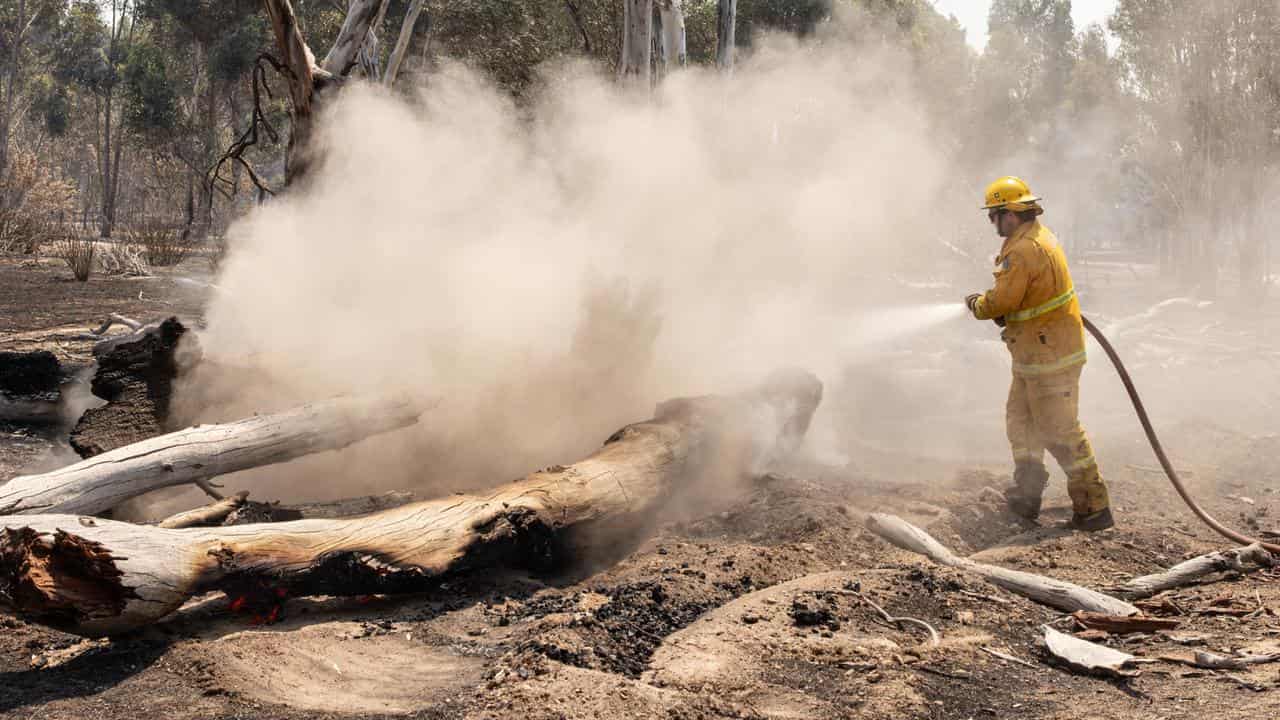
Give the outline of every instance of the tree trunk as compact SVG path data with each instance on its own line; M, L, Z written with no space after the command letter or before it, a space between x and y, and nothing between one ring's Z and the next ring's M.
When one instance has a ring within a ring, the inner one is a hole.
M125 501L157 489L198 482L241 470L283 462L312 453L345 447L365 438L416 423L421 410L406 401L372 402L367 399L337 399L273 414L257 416L233 423L196 426L129 445L49 473L16 477L0 487L0 514L67 513L90 515L103 512Z
M24 617L82 635L97 636L124 633L158 621L195 594L224 589L239 604L278 603L284 595L393 593L422 590L455 573L498 566L545 568L615 550L618 542L647 526L677 490L762 470L759 464L796 448L821 397L821 383L811 374L795 371L775 376L754 392L732 397L712 396L668 401L658 406L655 419L621 428L593 455L569 467L555 466L481 494L451 496L356 518L172 530L66 515L40 515L0 518L0 600Z
M416 23L423 6L423 0L412 0L404 19L395 46L388 62L387 68L383 78L383 84L388 87L393 87L404 58L408 50Z
M718 67L725 70L731 70L734 64L735 46L736 0L718 0L717 31L717 47L716 62Z
M684 67L687 63L687 48L685 22L683 12L683 0L665 0L660 7L662 16L662 30L665 37L663 44L666 54L664 59L669 70L673 62L677 67Z
M110 238L113 231L115 209L114 186L112 179L112 165L111 161L112 147L112 88L108 87L105 93L103 104L104 111L100 158L102 191L102 214L100 220L100 236L104 238Z
M331 85L339 84L355 64L355 60L379 8L379 0L352 0L338 36L321 66L317 66L311 50L303 38L289 0L263 0L283 63L288 70L286 74L290 89L291 107L291 124L285 159L286 186L302 181L309 172L313 159L310 149L317 98Z
M663 17L660 7L662 0L655 0L652 11L651 52L651 66L652 78L655 85L660 83L668 68L668 49L666 43L666 36L664 32Z
M618 73L623 80L635 80L647 85L651 78L650 71L652 52L653 12L653 0L623 0L624 14L622 49Z

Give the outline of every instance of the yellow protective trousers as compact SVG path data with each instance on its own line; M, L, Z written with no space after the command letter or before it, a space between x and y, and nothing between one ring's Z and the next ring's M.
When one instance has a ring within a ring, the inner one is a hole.
M1091 444L1078 417L1080 364L1058 372L1027 376L1015 374L1012 379L1006 410L1006 428L1015 463L1044 463L1044 451L1048 450L1069 478L1067 485L1074 512L1078 514L1091 514L1110 507L1108 489L1100 474Z

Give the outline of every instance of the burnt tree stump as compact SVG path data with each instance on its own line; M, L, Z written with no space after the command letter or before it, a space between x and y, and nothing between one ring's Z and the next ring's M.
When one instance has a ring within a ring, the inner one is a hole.
M98 365L90 387L94 395L107 401L107 405L87 410L77 423L69 438L71 446L84 459L133 443L166 433L173 383L183 368L199 356L199 349L190 340L183 346L184 360L178 358L178 345L188 329L175 317L171 317L124 342L102 343L93 350Z

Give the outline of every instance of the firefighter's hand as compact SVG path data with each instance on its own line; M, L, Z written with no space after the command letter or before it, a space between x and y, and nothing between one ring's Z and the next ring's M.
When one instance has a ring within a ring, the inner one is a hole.
M965 304L970 312L976 315L976 302L982 297L981 294L976 293L968 295L965 299Z

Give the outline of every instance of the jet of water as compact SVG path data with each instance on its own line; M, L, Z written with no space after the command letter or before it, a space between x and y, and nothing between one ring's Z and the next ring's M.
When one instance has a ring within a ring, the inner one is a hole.
M850 343L864 348L886 345L901 339L922 333L950 321L963 317L968 311L963 303L949 302L901 306L876 310L855 320L850 336Z

